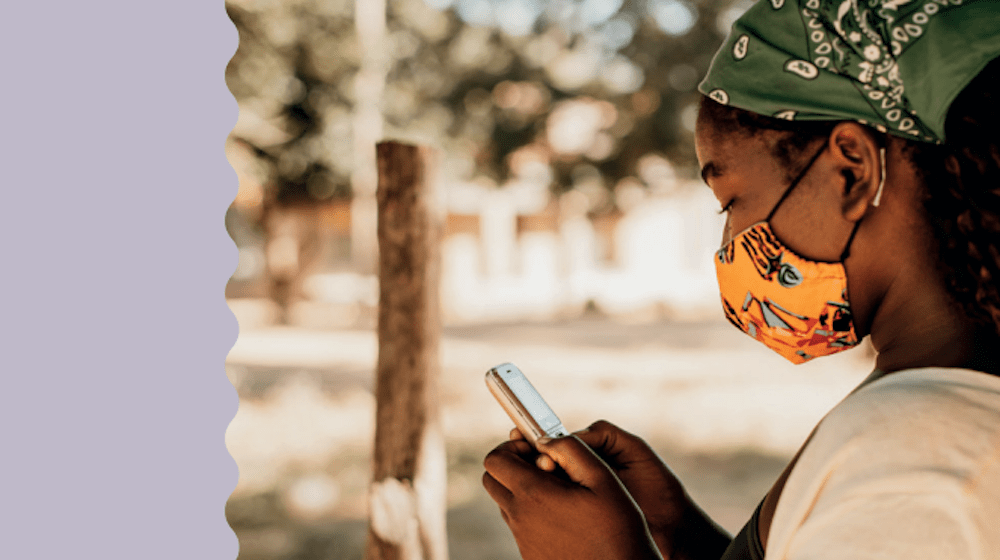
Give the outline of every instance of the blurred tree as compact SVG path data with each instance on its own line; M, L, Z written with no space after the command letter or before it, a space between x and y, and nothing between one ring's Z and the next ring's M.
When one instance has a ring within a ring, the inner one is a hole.
M749 5L743 0L388 0L385 48L387 77L381 101L385 137L439 145L445 155L445 175L459 181L483 174L499 184L528 173L557 193L586 185L612 189L624 181L656 189L641 172L651 154L682 175L694 178L692 132L698 95L695 89L732 20ZM354 0L293 0L271 3L248 0L227 0L227 11L240 33L240 46L227 68L226 81L241 107L240 120L232 135L249 147L267 170L260 222L266 230L269 215L285 208L350 197L354 156L352 112L357 102L355 85L361 58L354 21ZM597 213L614 210L614 197L597 198L605 201L590 209Z
M239 48L226 69L227 84L241 106L240 120L232 134L234 140L249 146L265 165L264 190L259 209L254 214L265 241L264 280L268 297L278 304L280 322L287 322L289 308L299 292L303 273L318 254L319 240L316 220L301 219L302 209L314 206L317 200L349 196L349 165L336 166L329 156L330 116L339 108L346 113L352 101L336 87L346 73L354 70L358 64L350 58L353 23L349 12L318 14L305 4L287 4L281 9L257 12L231 1L226 8L240 35Z
M477 171L502 180L510 174L506 159L519 148L541 139L548 115L558 102L583 96L612 102L616 109L615 148L608 153L575 159L595 162L611 183L633 171L635 162L647 151L660 150L683 167L693 160L689 131L683 127L683 111L698 98L694 88L723 37L716 22L732 1L708 0L693 5L676 0L629 0L603 18L571 13L560 18L550 10L535 17L528 35L510 35L500 23L480 28L457 17L463 2L442 13L421 0L389 0L388 5L388 35L385 47L391 61L382 105L387 136L422 136L473 155ZM314 200L350 196L350 159L342 154L350 142L350 114L355 100L352 83L360 64L350 2L327 2L341 7L322 11L308 1L284 3L286 10L252 11L248 4L230 0L226 8L240 32L240 46L227 71L228 86L239 101L265 101L275 112L260 116L273 121L288 137L270 146L245 138L274 167L270 181L277 201ZM501 106L497 87L511 82L542 88L542 103L536 107ZM684 5L691 18L680 34L667 33L652 14L665 11L657 6ZM286 43L275 42L274 19L284 19L295 37ZM579 7L602 4L591 0L550 4ZM495 6L535 4L526 0L496 0ZM571 74L565 68L586 60L592 64ZM439 6L452 2L432 0Z

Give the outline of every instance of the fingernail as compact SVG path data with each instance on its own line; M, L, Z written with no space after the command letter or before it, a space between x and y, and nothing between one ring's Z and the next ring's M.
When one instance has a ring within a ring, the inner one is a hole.
M584 428L573 433L578 434L585 434L590 432L590 428Z
M542 445L546 445L553 440L552 439L552 438L543 436L537 440L537 443Z

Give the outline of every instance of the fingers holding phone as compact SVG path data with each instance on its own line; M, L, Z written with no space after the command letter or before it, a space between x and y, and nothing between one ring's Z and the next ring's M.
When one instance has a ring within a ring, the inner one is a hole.
M660 525L672 525L689 500L678 480L644 440L608 422L602 420L592 424L587 429L576 432L576 436L607 463L639 504ZM549 472L563 472L560 461L568 461L568 457L552 457L538 442L554 436L558 437L566 433L559 419L518 367L506 362L491 369L486 373L486 385L516 425L510 432L510 442L525 442L538 450L537 454L523 456L524 462L533 462L538 469Z
M683 556L690 550L708 548L721 554L730 539L688 496L680 482L647 443L640 438L602 419L567 438L561 423L534 388L513 364L501 364L487 373L487 385L517 427L510 431L510 440L497 448L487 458L483 484L501 508L501 514L515 535L524 558L561 558L564 550L577 550L576 544L586 543L577 552L583 556L564 556L568 558L614 558L612 551L603 550L601 546L610 543L618 550L632 549L632 558L643 558L649 552L643 543L651 539L664 557ZM555 429L550 436L544 426ZM553 548L555 539L564 544ZM588 540L596 535L600 537L597 542ZM553 520L563 520L555 525L548 525Z
M586 429L573 433L606 462L641 509L656 543L664 557L684 556L683 551L706 547L712 550L724 550L729 540L729 535L709 518L687 493L680 481L650 446L643 439L601 419Z
M546 454L539 452L535 457L535 465L540 469L549 472L553 472L559 467L554 460ZM526 441L526 439L519 429L515 427L511 431L509 437L510 441L515 441L519 440Z
M518 367L511 363L504 363L490 369L486 374L486 385L516 426L510 433L510 440L525 440L533 446L540 437L562 437L569 434L555 413ZM539 469L549 472L557 471L556 462L542 452L533 459Z
M566 479L538 469L525 459L532 451L526 440L519 439L505 442L489 453L484 461L486 472L483 477L483 486L500 507L503 518L509 525L524 559L629 559L659 558L656 548L638 507L610 469L590 448L574 436L549 440L541 437L537 443L540 452L550 455L568 475Z

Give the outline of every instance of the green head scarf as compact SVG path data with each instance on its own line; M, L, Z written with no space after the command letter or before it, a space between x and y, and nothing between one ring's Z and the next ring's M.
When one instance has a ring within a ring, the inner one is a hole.
M945 140L944 123L949 106L956 96L990 61L1000 55L1000 0L760 0L735 22L730 35L714 59L698 91L718 102L763 115L792 120L853 120L904 138L939 144Z

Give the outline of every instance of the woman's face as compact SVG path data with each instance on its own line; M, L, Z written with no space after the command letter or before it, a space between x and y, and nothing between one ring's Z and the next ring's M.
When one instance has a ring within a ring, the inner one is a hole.
M820 141L802 148L794 169L786 169L773 154L773 148L779 137L777 133L765 132L753 137L742 134L721 134L706 119L699 119L695 134L696 150L703 178L728 216L721 243L726 244L735 236L755 224L765 220L794 179L814 155L826 144ZM844 178L836 174L826 154L821 153L771 219L770 224L776 236L788 247L800 255L812 260L831 262L839 260L850 235L851 224L844 221L841 211L841 202L837 196L838 187L830 182L843 184Z

